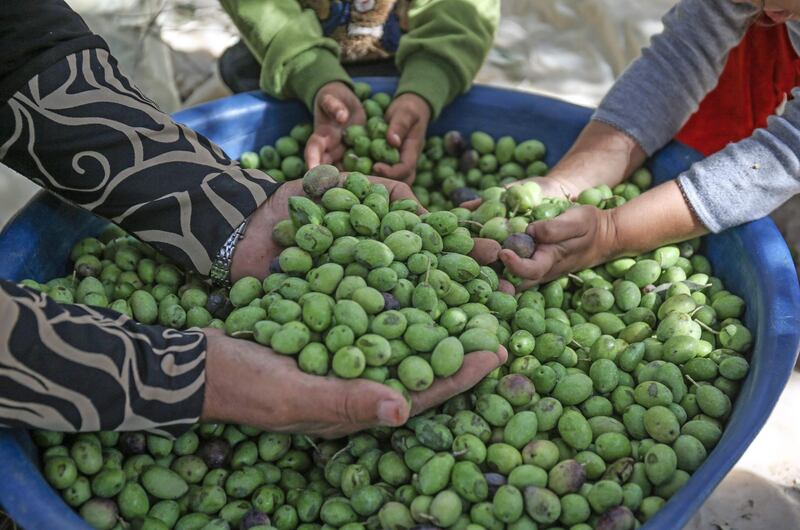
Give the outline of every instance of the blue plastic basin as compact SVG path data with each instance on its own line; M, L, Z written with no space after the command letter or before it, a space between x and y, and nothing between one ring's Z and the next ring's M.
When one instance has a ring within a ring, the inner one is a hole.
M741 456L762 427L778 399L794 365L800 340L800 291L790 253L771 219L763 219L706 239L704 251L728 288L747 300L746 324L757 333L750 374L743 386L724 436L709 458L687 483L644 528L648 530L681 528ZM591 110L547 98L514 91L478 86L452 104L430 128L436 135L455 128L467 134L479 128L495 136L512 135L518 140L534 137L548 145L547 163L551 165L565 153L589 118ZM43 281L65 273L70 246L78 239L101 230L105 222L41 193L26 206L0 235L0 277L18 280L28 277ZM246 150L254 150L286 133L298 122L311 119L301 104L279 102L259 94L242 94L177 113L176 119L213 139L234 158ZM0 503L24 529L90 530L46 483L38 469L35 449L25 430L0 431ZM701 157L697 152L673 142L652 159L651 168L658 182L672 178ZM396 83L387 79L366 79L378 90L392 92Z

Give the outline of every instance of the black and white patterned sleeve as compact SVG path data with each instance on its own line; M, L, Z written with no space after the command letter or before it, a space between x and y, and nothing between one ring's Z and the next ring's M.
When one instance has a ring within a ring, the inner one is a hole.
M279 185L261 171L244 169L208 139L177 123L145 97L120 71L116 62L106 49L90 48L71 53L31 78L0 106L0 161L66 200L113 221L152 245L186 269L207 275L217 252L236 227L276 190Z
M110 430L147 430L176 435L190 428L199 418L204 398L206 339L201 331L179 331L136 323L129 318L109 310L79 305L54 303L48 296L0 279L0 426L46 429L67 432Z
M262 172L244 170L213 143L165 115L122 74L101 38L93 34L63 0L29 0L9 3L0 10L0 161L64 199L113 221L150 244L183 267L207 275L214 256L233 230L279 187ZM80 305L59 304L40 293L0 279L0 426L48 429L61 431L146 430L178 435L200 418L205 391L207 340L201 330L181 331L139 324L113 311Z

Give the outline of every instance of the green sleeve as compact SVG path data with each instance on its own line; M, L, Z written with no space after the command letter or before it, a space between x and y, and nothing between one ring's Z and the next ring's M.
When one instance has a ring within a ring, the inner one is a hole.
M245 43L262 66L260 77L260 86L266 93L279 98L297 97L311 110L316 92L325 84L334 81L341 81L352 86L352 82L338 60L339 49L334 40L324 37L319 21L312 10L303 10L298 2L291 0L221 0L222 5L237 26Z
M395 61L401 73L397 94L411 92L422 96L431 106L433 117L438 116L444 106L468 89L491 48L499 20L500 0L414 0L409 11L409 31L401 39Z

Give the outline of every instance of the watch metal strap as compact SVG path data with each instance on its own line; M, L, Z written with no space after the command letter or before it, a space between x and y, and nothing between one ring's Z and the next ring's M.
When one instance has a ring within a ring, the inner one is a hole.
M216 286L227 287L230 285L230 268L233 254L238 241L244 237L247 219L238 226L221 247L211 267L209 275L210 279Z

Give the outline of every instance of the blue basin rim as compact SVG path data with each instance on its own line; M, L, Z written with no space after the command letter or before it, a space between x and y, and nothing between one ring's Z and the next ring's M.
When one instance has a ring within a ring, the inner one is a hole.
M790 253L773 222L767 218L706 238L704 251L729 289L747 300L746 322L757 334L750 371L721 442L688 483L642 529L664 530L682 527L739 459L765 423L791 374L800 344L800 290ZM520 140L536 136L549 147L545 161L551 166L566 152L591 115L592 110L534 94L477 85L449 106L430 128L433 135L455 128L467 134L481 129L495 136L509 134ZM29 277L42 281L66 273L65 260L74 241L99 231L105 222L44 192L36 196L6 227L0 236L4 257L0 266L0 277L18 280ZM235 158L246 150L254 150L288 132L293 124L311 119L301 103L279 102L260 93L246 93L226 98L177 113L175 119L208 136ZM0 482L0 504L25 529L91 530L45 481L38 469L35 449L26 430L0 430L0 462L6 478ZM658 183L674 177L702 156L675 141L660 151L649 164ZM394 92L396 79L365 78L377 91Z

